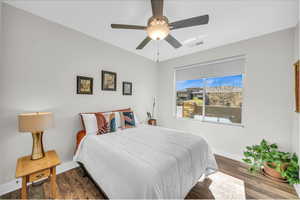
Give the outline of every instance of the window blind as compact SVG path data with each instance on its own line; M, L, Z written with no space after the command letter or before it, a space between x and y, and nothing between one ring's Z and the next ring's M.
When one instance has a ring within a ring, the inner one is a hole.
M176 69L175 73L176 79L176 81L194 80L197 79L215 77L230 76L242 74L245 72L245 59L244 57L240 57L238 58L226 59L214 62L197 64L192 66Z

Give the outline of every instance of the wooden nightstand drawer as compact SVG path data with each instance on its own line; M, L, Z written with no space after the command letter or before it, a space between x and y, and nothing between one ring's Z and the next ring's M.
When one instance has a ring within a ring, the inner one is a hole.
M43 178L46 178L50 176L50 169L45 169L47 170L40 171L33 174L29 175L29 182L33 182Z

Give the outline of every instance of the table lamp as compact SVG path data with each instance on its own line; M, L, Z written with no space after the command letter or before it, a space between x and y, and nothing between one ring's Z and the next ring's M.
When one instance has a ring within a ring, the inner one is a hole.
M50 112L38 112L34 113L27 113L21 114L18 116L19 126L19 132L32 132L33 142L31 159L34 160L40 159L44 157L45 153L44 152L43 143L42 139L44 131L45 130L49 128L53 127L53 114Z

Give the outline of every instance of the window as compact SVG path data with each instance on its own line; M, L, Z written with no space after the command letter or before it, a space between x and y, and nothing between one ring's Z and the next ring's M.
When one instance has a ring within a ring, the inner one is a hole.
M212 122L231 124L242 124L243 86L243 79L245 58L236 58L234 59L230 59L207 64L201 64L189 68L177 69L175 73L176 79L176 114L177 118L188 118Z

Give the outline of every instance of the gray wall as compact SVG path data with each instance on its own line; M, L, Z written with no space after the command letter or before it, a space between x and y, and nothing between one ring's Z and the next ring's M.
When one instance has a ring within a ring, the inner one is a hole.
M14 179L16 162L17 158L31 153L32 139L30 133L18 133L17 114L25 112L40 111L50 111L54 113L55 119L55 128L45 132L44 140L46 150L55 149L63 161L71 161L74 152L76 132L81 129L78 113L90 111L102 111L120 108L131 107L136 111L140 120L145 120L146 112L151 110L152 100L156 93L156 84L157 68L156 63L82 34L4 4L3 9L3 25L4 51L3 64L0 75L0 89L1 93L0 104L0 131L1 135L0 148L2 155L0 166L0 184ZM107 92L101 91L100 74L101 69L117 72L118 84L117 92ZM84 75L94 77L94 95L76 95L76 75ZM133 96L122 96L122 81L133 81Z
M162 125L167 127L185 130L204 137L216 152L233 158L240 159L245 146L257 143L264 138L271 142L277 142L279 146L285 150L291 150L292 130L292 118L294 110L293 103L293 85L291 80L294 78L292 69L294 50L294 28L282 31L209 50L174 59L160 63L158 70L159 76L159 90L158 94L159 104L159 121ZM243 121L244 127L239 127L202 122L195 120L190 120L176 119L173 115L174 103L173 68L203 62L229 57L237 55L246 55L246 68L243 107Z

